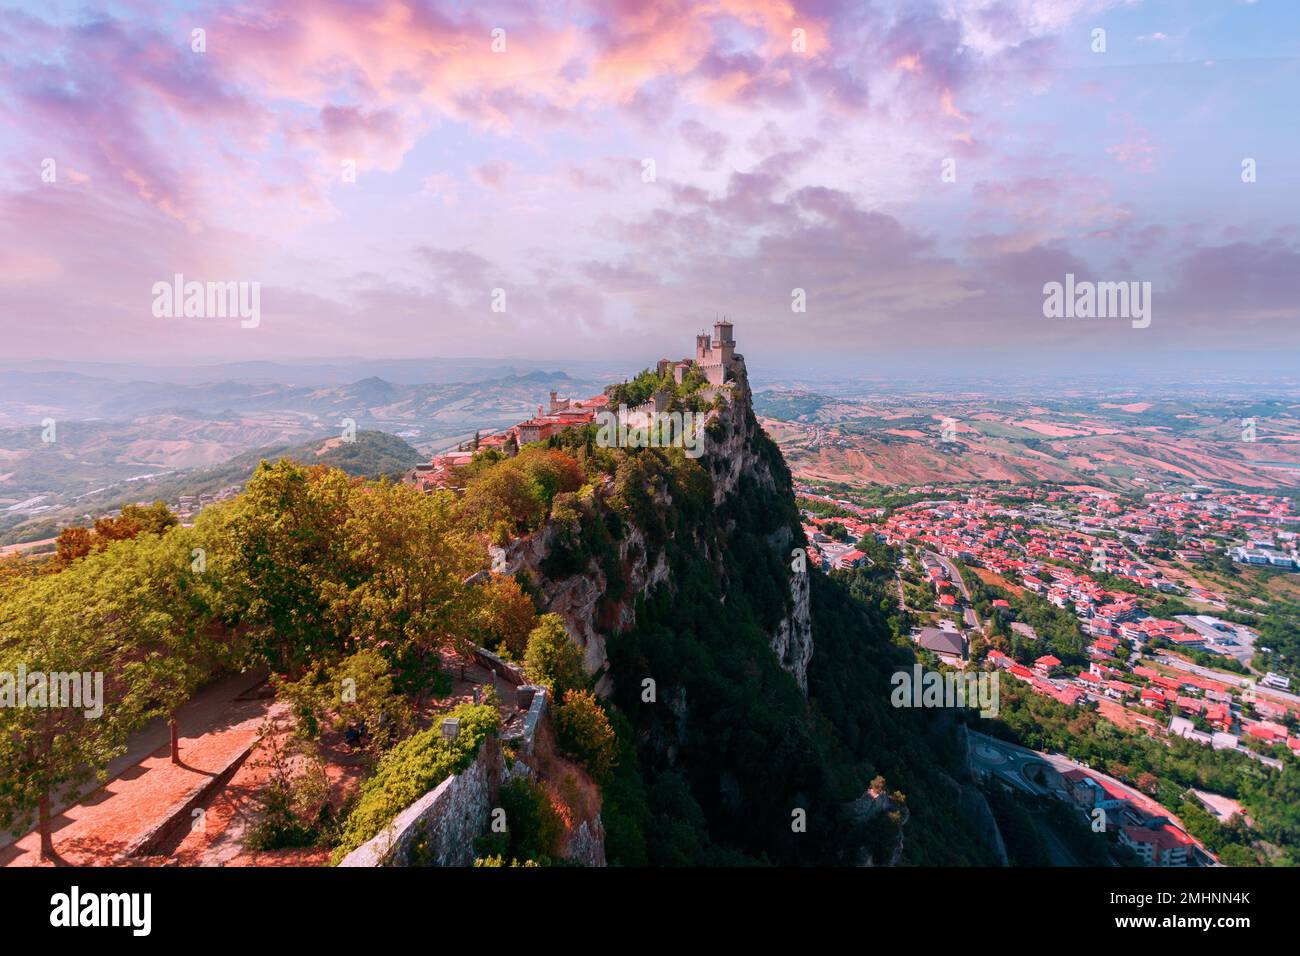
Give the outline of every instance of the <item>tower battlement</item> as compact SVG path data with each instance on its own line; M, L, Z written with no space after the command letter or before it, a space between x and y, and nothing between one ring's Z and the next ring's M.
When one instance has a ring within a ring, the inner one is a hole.
M743 361L735 352L732 323L724 318L714 322L713 333L711 337L706 333L700 333L696 338L696 363L711 385L718 386L733 378L736 367Z

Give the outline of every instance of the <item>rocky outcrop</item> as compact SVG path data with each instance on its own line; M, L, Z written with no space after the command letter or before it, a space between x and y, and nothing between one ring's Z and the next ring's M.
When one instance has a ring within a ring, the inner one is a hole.
M580 865L592 867L604 867L606 863L604 845L605 836L602 822L598 814L594 820L582 822L568 840L562 854L564 859Z
M647 560L646 538L639 528L631 527L619 544L619 558L627 581L629 598L617 604L612 615L601 616L599 606L608 586L607 574L594 563L583 573L556 579L548 578L540 569L548 554L557 532L556 526L548 525L536 533L511 543L508 548L491 548L495 571L506 574L526 571L539 585L544 595L546 610L562 617L569 632L583 649L587 669L593 673L603 673L607 666L606 634L630 627L635 621L635 597L646 594L670 578L666 557L661 551L652 565Z
M807 693L807 669L813 653L810 607L811 598L808 572L792 572L790 582L792 602L790 610L779 622L771 637L771 646L784 670L792 674L803 692Z
M634 625L636 600L662 585L673 586L666 556L662 549L650 559L643 531L630 526L619 543L619 560L625 584L622 599L612 607L602 602L608 587L607 576L594 560L584 572L557 579L548 578L541 570L559 530L553 524L511 544L506 548L491 548L494 572L510 574L525 570L542 590L548 611L558 614L584 650L586 665L591 672L602 674L607 670L606 636ZM725 399L709 414L700 462L712 476L714 505L719 506L740 489L742 476L747 476L761 488L786 492L768 461L756 449L759 427L752 411L752 397L742 363L735 381L708 391ZM788 608L768 634L773 653L806 694L808 665L813 653L808 571L791 566ZM793 566L794 529L782 526L769 539L769 546ZM656 496L656 506L667 510L673 504L666 490L660 490ZM597 690L608 691L607 678L602 678ZM709 542L697 541L696 546L707 549Z
M848 852L851 864L859 866L897 866L901 858L904 846L904 829L910 817L907 807L897 803L891 795L883 790L868 789L860 797L845 806L847 818L863 832L867 831L872 823L883 815L893 812L897 814L898 820L893 837L885 851L879 853L882 859L876 859L876 854L867 846L852 847Z
M955 802L972 832L979 835L981 840L1001 865L1008 866L1008 857L1004 841L992 810L984 794L972 784L961 783L944 774L945 781L955 789Z

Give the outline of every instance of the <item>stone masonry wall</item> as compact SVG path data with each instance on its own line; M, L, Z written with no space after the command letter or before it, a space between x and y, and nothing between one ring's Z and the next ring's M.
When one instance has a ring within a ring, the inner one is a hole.
M493 736L484 741L471 765L459 774L448 777L397 816L383 831L347 855L338 865L346 867L401 866L471 866L474 860L473 841L486 833L498 785L519 776L533 774L527 762L531 756L537 728L546 711L549 695L544 687L532 687L533 697L527 712L502 733L499 743ZM500 755L501 744L510 745L516 754L508 769Z

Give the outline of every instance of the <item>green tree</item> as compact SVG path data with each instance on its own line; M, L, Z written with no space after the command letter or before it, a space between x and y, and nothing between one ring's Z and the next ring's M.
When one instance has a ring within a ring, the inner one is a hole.
M458 525L454 498L448 493L426 495L408 485L384 483L358 484L351 489L343 522L337 533L345 573L322 584L330 630L347 636L349 644L379 647L400 672L402 689L422 694L437 668L439 648L449 647L466 654L474 645L476 619L492 592L463 585L465 579L483 567L486 557L482 544Z
M222 605L229 625L245 630L252 650L275 669L296 676L309 661L344 650L351 625L332 612L331 599L350 583L347 553L340 530L348 519L352 482L342 471L304 468L286 459L272 465L262 461L241 497L225 512L221 529L204 526L216 535L210 543L209 558L221 561L228 571Z
M599 784L607 782L613 769L619 744L608 717L593 692L572 689L565 692L562 700L555 709L554 718L559 745L564 752L580 761Z
M40 855L52 859L51 799L54 792L103 778L108 763L124 750L127 736L159 711L159 692L165 685L164 651L177 631L176 610L167 606L150 571L151 557L133 561L136 542L123 542L74 563L62 573L28 579L0 594L0 675L16 675L21 667L28 676L28 687L18 688L12 676L0 677L0 694L10 698L0 712L0 824L17 833L28 827L34 815L40 831ZM81 698L62 699L54 693L55 683L69 690L80 684ZM14 706L13 694L26 691L25 707ZM78 683L55 679L54 675L72 675Z
M537 627L530 633L525 654L525 672L530 680L548 686L556 697L560 697L567 691L585 687L588 682L581 650L569 635L560 617L552 613L542 616Z
M139 528L141 532L158 535L179 524L179 520L163 501L159 500L150 505L129 504L122 508L122 517L135 523Z

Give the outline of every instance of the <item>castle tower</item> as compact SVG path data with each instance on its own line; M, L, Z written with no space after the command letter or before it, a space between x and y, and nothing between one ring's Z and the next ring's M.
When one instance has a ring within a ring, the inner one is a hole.
M713 343L714 347L724 344L732 345L734 348L733 331L733 327L731 322L725 319L720 319L714 323L714 330Z
M723 365L724 369L729 370L733 364L735 343L734 344L732 323L725 319L719 319L714 325L714 331L712 343L712 350L716 353L715 358Z
M709 364L712 360L710 338L707 332L702 332L696 335L696 361L701 365Z

